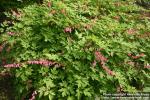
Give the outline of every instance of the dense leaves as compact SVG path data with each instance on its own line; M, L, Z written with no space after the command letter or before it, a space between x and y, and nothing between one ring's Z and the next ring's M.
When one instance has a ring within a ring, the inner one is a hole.
M150 21L149 10L146 10L136 5L134 1L130 0L58 0L43 0L42 4L34 3L19 9L8 12L6 14L11 20L7 20L3 22L1 30L0 49L0 61L2 70L6 68L16 77L15 81L17 85L16 98L18 99L23 98L27 98L31 100L43 98L43 100L52 99L72 100L93 99L97 96L101 97L104 92L110 93L119 92L124 92L149 91L148 83L150 79L149 72L150 56L149 52L150 46L149 47L150 39L149 41L150 31ZM9 27L9 23L13 23L13 25ZM5 31L2 28L8 26Z

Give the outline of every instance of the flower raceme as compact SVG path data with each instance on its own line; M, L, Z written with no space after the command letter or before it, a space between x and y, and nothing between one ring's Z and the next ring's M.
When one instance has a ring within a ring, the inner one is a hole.
M115 76L115 73L112 71L106 66L102 66L102 67L109 75L114 76Z
M136 56L134 56L130 53L128 53L128 56L134 59L137 59L142 57L146 55L143 53L140 54Z
M107 58L106 58L101 54L102 53L97 51L96 50L95 55L97 61L101 61L101 64L103 61L103 63L107 61Z
M31 61L27 61L28 64L37 64L46 66L50 66L56 64L56 63L51 61L45 60L35 60Z
M13 68L11 67L16 68L21 66L21 64L12 63L14 64L8 64L3 66L6 68Z
M46 66L51 66L56 64L59 66L61 65L59 64L58 64L57 63L53 61L43 60L34 60L25 62L24 63L25 64L34 64ZM3 66L6 68L12 68L15 67L13 68L19 67L23 64L22 62L22 64L16 63L12 63L14 64L7 64Z
M95 54L96 60L101 62L100 63L100 64L105 71L110 75L113 76L115 76L115 73L112 71L106 66L105 65L105 64L107 60L108 59L104 57L101 53L101 52L96 51ZM95 62L94 63L95 65Z

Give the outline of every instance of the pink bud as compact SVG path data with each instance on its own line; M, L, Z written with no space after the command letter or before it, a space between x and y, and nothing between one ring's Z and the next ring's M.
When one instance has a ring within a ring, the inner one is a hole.
M69 33L73 32L71 31L73 30L69 27L66 27L64 30L64 32Z

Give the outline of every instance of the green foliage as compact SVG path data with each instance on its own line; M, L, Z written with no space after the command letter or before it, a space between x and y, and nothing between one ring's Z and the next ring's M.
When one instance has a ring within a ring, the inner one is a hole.
M1 63L3 58L7 59L7 63L19 63L22 65L18 68L14 68L10 69L11 73L16 76L17 92L16 90L17 98L19 99L33 90L38 92L36 99L48 100L53 100L57 99L64 100L76 100L93 99L97 96L102 96L103 92L112 93L117 92L117 88L120 87L126 92L132 92L141 91L144 87L148 91L147 83L150 78L149 74L149 69L145 68L150 62L149 58L150 56L149 47L150 26L149 17L141 15L140 11L144 9L137 6L130 0L80 0L43 0L43 4L33 4L17 10L19 11L15 14L6 13L6 15L12 19L13 26L8 27L4 32L2 29L1 40L0 38L1 43L7 41L6 45L3 49L0 55ZM95 51L101 52L103 56L108 59L104 64L116 74L112 77L102 66L95 56ZM28 64L27 61L38 60L42 60L44 59L58 63L51 66L46 66L38 64ZM8 25L9 21L5 21L2 25L3 28ZM146 14L149 10L144 10Z

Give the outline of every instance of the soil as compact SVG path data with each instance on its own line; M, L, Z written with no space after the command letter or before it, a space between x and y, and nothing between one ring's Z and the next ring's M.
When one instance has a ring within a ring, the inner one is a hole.
M14 93L13 95L14 91L13 92L14 89L13 88L12 77L9 75L4 75L6 76L0 75L0 100L15 100L14 97Z

